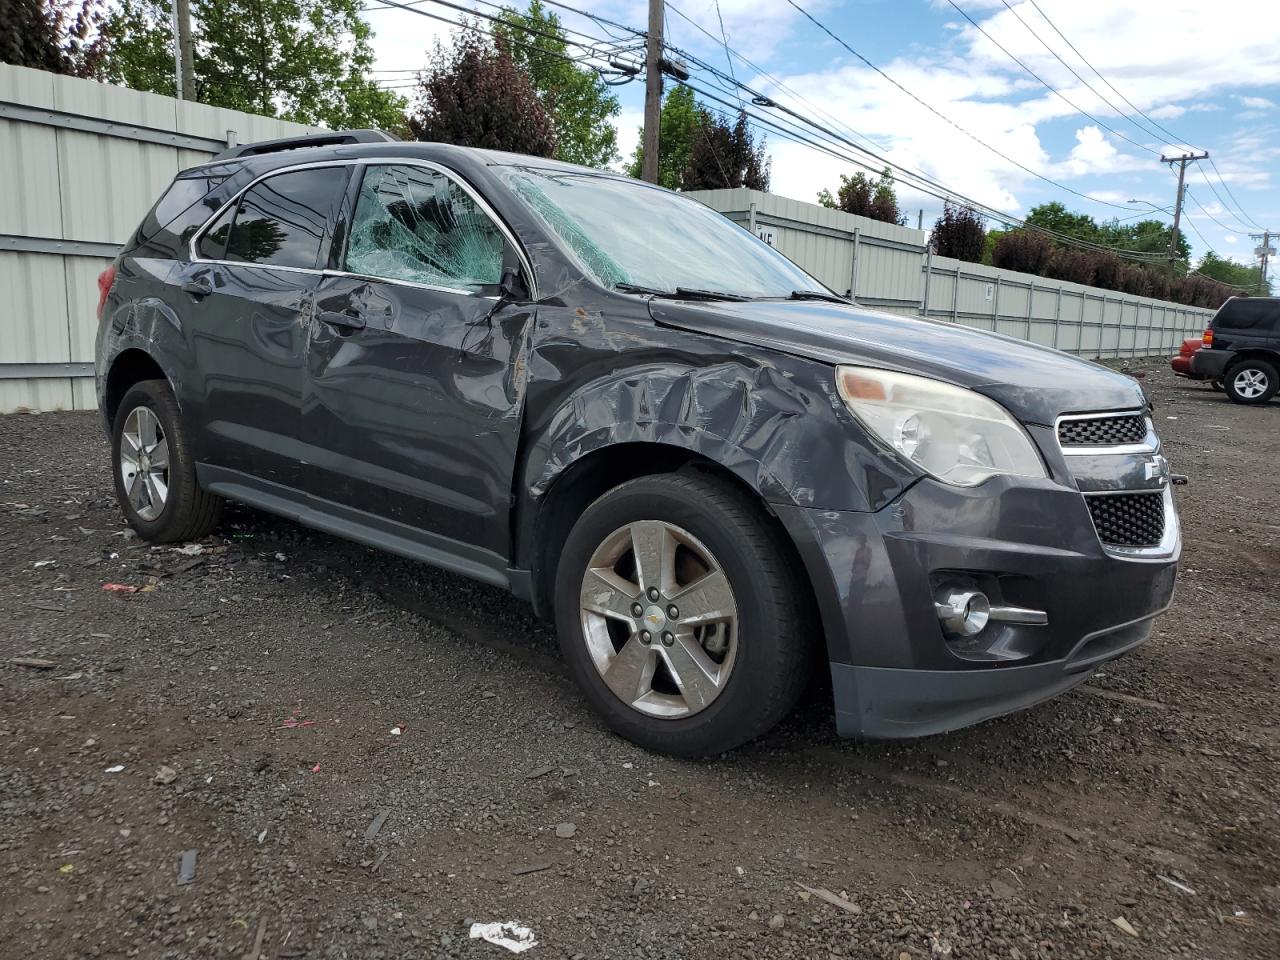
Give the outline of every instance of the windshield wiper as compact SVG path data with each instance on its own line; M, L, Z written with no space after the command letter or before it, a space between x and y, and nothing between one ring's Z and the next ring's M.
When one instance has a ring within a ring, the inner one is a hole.
M751 298L738 294L721 291L706 290L686 287L677 287L673 290L665 290L624 282L614 283L614 288L626 292L650 295L656 297L697 300L720 301L745 301Z
M849 304L853 301L847 298L827 291L811 290L797 290L790 293L787 299L792 300L819 300L829 302L844 304Z

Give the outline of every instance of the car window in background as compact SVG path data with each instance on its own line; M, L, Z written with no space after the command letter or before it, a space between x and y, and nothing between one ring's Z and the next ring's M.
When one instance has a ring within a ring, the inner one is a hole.
M1222 308L1213 325L1224 329L1238 330L1259 328L1263 330L1280 330L1280 300L1272 298L1232 298Z
M506 167L502 174L515 192L538 215L589 275L606 288L622 283L669 291L682 287L729 292L751 297L785 297L798 290L822 290L826 287L768 245L718 213L693 200L630 179L549 168Z
M242 198L229 232L224 260L274 266L315 268L330 214L340 199L345 186L349 167L340 166L301 170L269 177L251 188Z
M504 235L480 206L457 182L431 168L409 165L373 165L366 168L351 225L345 270L361 275L473 291L499 284L501 278Z

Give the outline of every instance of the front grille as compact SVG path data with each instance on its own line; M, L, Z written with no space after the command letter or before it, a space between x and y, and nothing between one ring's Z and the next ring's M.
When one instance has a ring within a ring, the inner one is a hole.
M1062 421L1058 427L1058 438L1062 446L1105 446L1141 443L1147 436L1146 417L1140 414L1133 414L1082 419L1070 419Z
M1150 547L1158 545L1163 539L1165 524L1164 497L1160 491L1123 494L1091 495L1085 496L1101 543L1113 546L1136 547Z

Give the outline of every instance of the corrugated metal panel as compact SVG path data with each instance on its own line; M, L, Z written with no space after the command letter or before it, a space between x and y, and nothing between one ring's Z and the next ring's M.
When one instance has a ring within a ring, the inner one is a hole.
M239 143L309 132L305 126L203 105L182 103L175 99L9 65L0 65L0 102L118 125L98 133L48 124L50 114L0 121L0 234L19 238L121 244L178 171L208 160L212 152L129 138L124 125L141 130L131 136L167 137L174 134L225 143L229 129ZM0 363L92 362L96 332L97 275L109 261L97 256L9 251L0 251L0 287L7 293L6 312L0 316ZM43 410L94 406L92 378L52 377L0 380L0 413L20 409Z

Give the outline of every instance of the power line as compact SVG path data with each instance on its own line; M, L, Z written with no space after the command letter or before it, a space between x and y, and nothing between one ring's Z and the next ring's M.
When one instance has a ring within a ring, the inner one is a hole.
M1003 153L951 119L908 89L853 48L793 0L786 1L812 23L891 84L939 118L974 142L1027 173L1057 188L1089 201L1129 212L1129 208L1084 193L1069 187L1041 174Z
M1243 236L1249 236L1248 231L1243 231L1235 229L1224 224L1215 217L1203 206L1195 195L1188 189L1187 193L1199 209L1212 221L1222 229L1228 232Z
M1022 69L1078 113L1112 133L1112 134L1138 148L1158 155L1159 151L1147 145L1139 143L1108 125L1080 107L1041 77L1026 64L1001 44L953 0L946 1L986 38Z
M1266 229L1246 213L1243 207L1235 197L1227 182L1218 170L1212 158L1209 158L1210 165L1224 188L1235 204L1236 207L1244 218L1241 222L1246 222L1251 224L1258 229Z

